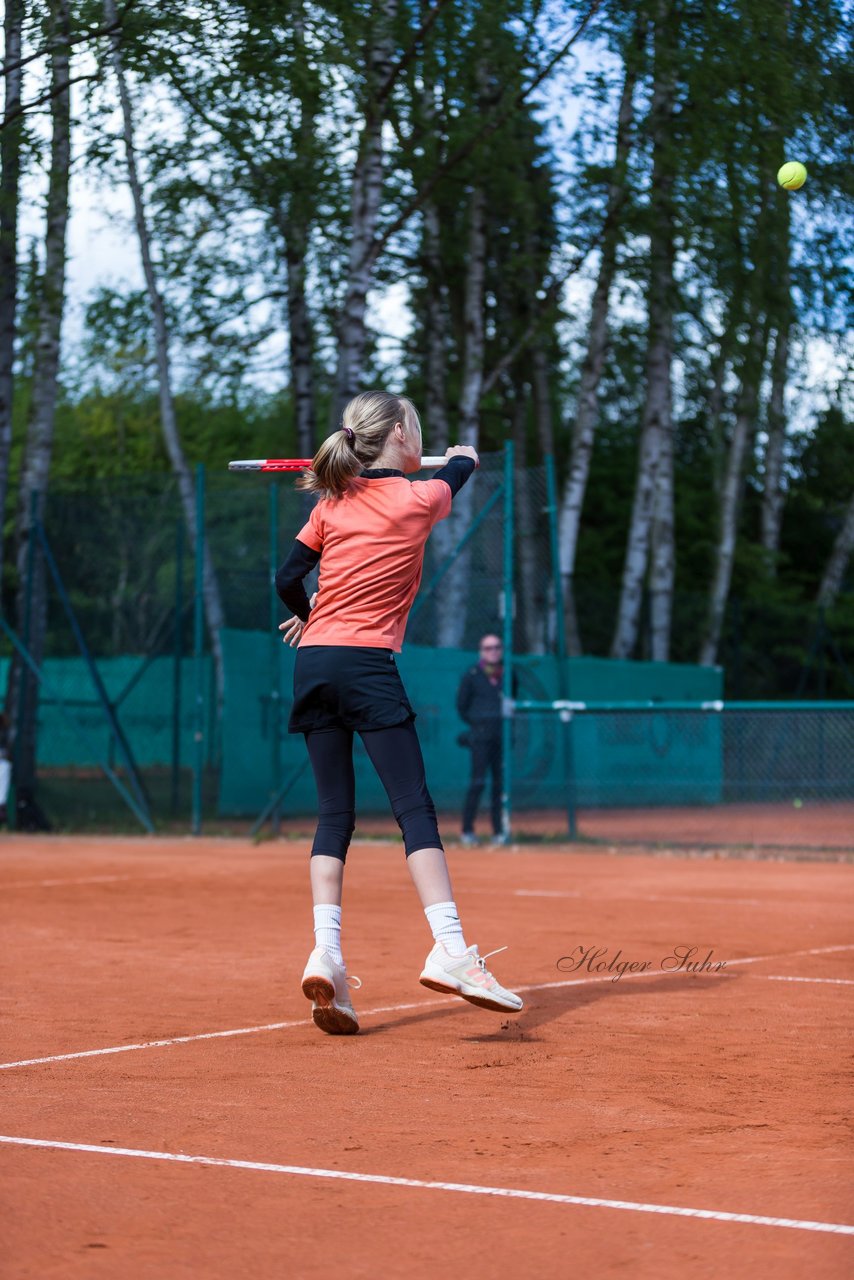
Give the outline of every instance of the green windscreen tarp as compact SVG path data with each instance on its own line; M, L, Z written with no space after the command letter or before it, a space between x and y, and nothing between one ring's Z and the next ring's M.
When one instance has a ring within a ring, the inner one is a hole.
M627 712L574 716L571 728L571 760L578 804L615 805L669 803L715 803L721 796L721 741L718 720L702 713ZM229 630L222 632L225 658L225 699L219 808L223 816L258 814L286 780L294 779L282 805L284 814L311 814L315 805L315 791L302 736L287 734L295 651L263 633ZM456 690L463 671L477 660L474 652L406 646L397 662L414 709L431 792L439 809L460 808L468 778L469 754L456 740L463 727L455 711ZM564 696L586 701L709 701L721 697L721 671L685 665L582 658L568 660ZM554 713L518 714L513 727L514 807L562 807L566 802L564 728ZM516 660L519 699L550 700L559 696L557 659L527 656ZM357 736L354 749L358 808L363 811L387 812L387 798ZM277 683L282 695L279 704L272 695Z

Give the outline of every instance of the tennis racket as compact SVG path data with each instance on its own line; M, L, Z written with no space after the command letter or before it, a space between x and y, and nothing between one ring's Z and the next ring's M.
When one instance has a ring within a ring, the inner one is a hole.
M292 472L303 471L311 467L312 459L247 459L230 461L228 465L229 471L237 472L248 471L277 472ZM445 465L449 460L445 457L421 457L421 469L437 469Z

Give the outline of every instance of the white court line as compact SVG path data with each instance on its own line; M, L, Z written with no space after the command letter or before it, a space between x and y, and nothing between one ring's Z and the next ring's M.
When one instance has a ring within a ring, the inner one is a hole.
M790 907L792 903L782 900L716 897L704 896L651 895L634 894L621 897L598 894L584 894L573 891L559 891L525 890L513 890L513 896L581 899L606 905L611 902L637 902L686 903L700 905L711 903L727 905L772 906Z
M594 1207L762 1226L768 1226L842 1235L854 1235L854 1225L776 1217L619 1200L469 1184L431 1181L344 1171L138 1149L110 1147L0 1135L0 1142L15 1145L190 1164L258 1171L305 1177L346 1181L562 1204L586 1207Z
M778 975L751 975L752 977L761 978L772 981L779 981L809 983L847 985L854 985L854 979L817 978L809 977Z
M49 887L70 885L103 883L121 881L127 881L131 879L130 875L104 875L76 878L62 878L17 882L7 882L2 885L3 889L10 889L30 887Z
M239 1036L307 1026L306 1019L297 1020L167 1038L150 1041L0 1063L0 1070L155 1048L206 1040ZM737 965L854 950L854 943L787 953L749 957L726 961L727 969ZM615 983L614 972L592 977L562 980L549 983L529 984L516 987L519 992L549 990L609 982ZM437 1000L421 1000L416 1002L386 1006L360 1011L360 1017L365 1018L381 1014L430 1008L439 1005L462 1010L462 1005L449 1004L447 997ZM625 974L618 980L622 982L642 978L689 976L677 970L658 970ZM726 972L704 974L703 976L726 978Z

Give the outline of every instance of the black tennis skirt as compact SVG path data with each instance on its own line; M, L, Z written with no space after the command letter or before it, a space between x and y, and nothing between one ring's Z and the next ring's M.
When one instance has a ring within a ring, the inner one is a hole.
M290 733L302 733L339 727L357 731L387 728L415 718L396 665L394 652L388 649L347 646L316 646L298 646L294 669L294 697L288 728Z

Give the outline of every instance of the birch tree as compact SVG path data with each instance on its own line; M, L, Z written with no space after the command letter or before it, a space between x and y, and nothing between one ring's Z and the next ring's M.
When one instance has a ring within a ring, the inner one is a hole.
M775 577L779 552L784 501L783 474L787 429L785 402L789 368L789 349L793 315L791 292L791 212L789 202L778 195L770 212L774 249L767 266L769 278L769 320L774 330L770 393L767 413L761 508L761 540L766 571L771 578ZM785 46L790 13L790 0L784 0L779 25L781 40ZM779 148L782 154L784 140L780 137Z
M111 62L119 94L123 127L123 137L129 185L133 202L135 222L154 331L161 427L166 448L177 483L191 543L203 560L203 600L216 676L218 698L222 698L224 683L221 631L224 626L224 613L208 541L203 533L201 548L198 544L196 496L193 477L183 452L175 411L166 313L155 270L140 178L138 170L131 102L122 59L121 34L118 28L115 0L104 0L104 12L107 25L114 28L110 37Z
M277 208L277 225L283 241L286 268L289 362L297 441L300 456L312 457L317 449L316 406L314 367L315 352L314 329L308 297L307 278L312 225L316 216L316 202L313 179L318 170L316 134L320 102L317 72L312 68L306 42L304 5L298 3L293 22L295 95L298 103L299 118L294 133L294 162L289 197L279 201Z
M844 576L854 548L854 494L852 494L821 580L816 602L820 606L830 609L836 601L843 584Z
M640 18L636 21L632 39L625 51L623 84L617 114L615 157L608 186L598 274L592 301L586 346L574 418L572 423L569 465L561 500L558 520L559 564L565 613L571 624L568 630L570 653L581 653L573 589L578 538L599 413L598 393L607 354L609 301L617 267L617 250L624 233L620 218L626 202L626 176L634 117L634 97L643 47L646 22Z
M47 602L43 555L36 537L36 523L43 519L49 479L59 381L60 347L66 284L66 235L68 218L71 135L70 90L70 8L68 0L50 0L47 22L50 80L51 135L44 243L44 262L37 307L38 320L31 405L20 477L20 493L16 532L16 562L19 587L16 602L16 628L37 668L42 664L47 620ZM6 705L14 744L14 774L18 807L33 805L36 775L36 734L39 685L29 666L23 667L17 653L11 665Z
M484 287L486 267L486 197L481 187L474 186L469 197L469 230L464 301L464 340L459 407L459 423L454 443L478 447L480 398L484 369ZM469 555L464 551L446 575L436 643L441 647L461 647L466 629L469 576ZM440 555L461 537L471 520L473 511L474 488L467 484L457 497L452 517L437 527L442 530L436 547Z
M422 206L420 271L423 277L424 375L424 409L430 449L441 456L450 443L450 428L448 414L448 359L451 346L448 275L442 249L441 214L435 194L431 194ZM440 86L440 66L434 44L424 47L421 62L422 75L420 89L412 88L421 114L413 121L413 130L423 138L422 147L425 153L422 167L439 168L445 161L446 122L439 114ZM416 184L424 178L417 163L413 168L413 178ZM426 15L426 0L421 0L422 23Z
M519 575L518 589L524 652L536 654L545 652L547 616L547 577L542 524L538 519L537 498L541 498L538 511L542 511L542 499L538 487L541 480L541 470L525 467L528 430L528 403L533 389L524 382L516 386L513 407L513 434L516 469L514 488L516 524L515 537Z
M785 405L785 395L788 371L789 337L789 321L787 315L780 315L774 338L774 346L771 367L771 384L767 415L761 514L761 544L765 553L766 569L770 576L775 577L780 544L784 496L782 481L787 427Z
M716 663L726 605L730 588L735 551L740 503L744 480L745 459L755 435L759 391L768 333L765 317L757 316L754 321L741 372L741 390L733 429L720 504L718 537L714 573L710 589L707 617L700 648L699 661L704 667Z
M337 333L337 364L330 427L335 429L346 402L359 390L366 340L365 313L373 266L370 253L375 237L382 193L384 165L383 134L386 101L391 91L395 23L398 11L398 0L381 0L374 7L375 25L370 37L365 88L364 116L351 183L349 247L346 280Z
M652 98L648 125L653 151L653 164L650 201L650 236L646 373L646 393L641 430L638 468L616 626L610 655L627 659L633 651L637 640L644 582L647 572L652 531L655 522L653 583L655 592L655 652L659 655L667 653L674 564L673 542L672 403L673 316L675 288L673 276L674 220L672 193L674 170L673 116L675 101L676 26L679 16L678 5L666 0L658 0L655 8Z

